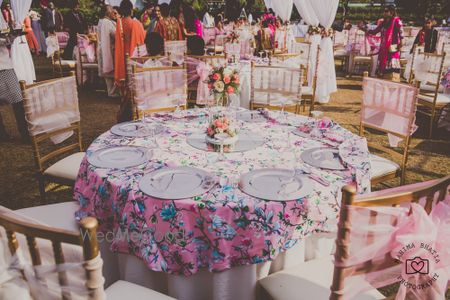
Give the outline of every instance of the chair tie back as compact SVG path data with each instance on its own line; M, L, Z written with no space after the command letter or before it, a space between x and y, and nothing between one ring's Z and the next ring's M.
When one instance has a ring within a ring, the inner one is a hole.
M396 147L402 138L413 134L417 128L415 124L415 117L417 102L417 88L410 86L373 78L365 77L363 83L363 95L361 115L361 121L365 124L377 128L391 132L388 134L389 142L392 147Z
M56 130L69 127L71 123L80 122L80 116L78 102L78 96L75 77L72 76L52 81L27 88L23 91L24 97L24 107L30 134L34 136L45 133L50 133ZM52 137L53 143L59 143L65 140L71 136L73 131Z
M93 259L78 263L66 263L51 265L38 265L34 266L26 261L21 248L17 249L14 255L9 255L8 248L4 239L2 239L3 246L3 250L0 257L1 266L4 266L0 270L0 289L2 289L2 285L15 280L19 280L24 288L28 288L31 299L60 299L62 295L69 295L86 299L93 299L98 300L107 299L103 289L104 279L102 275L102 269L103 261L99 255ZM53 276L63 272L68 276L68 280L66 284L62 284Z
M351 221L340 224L341 230L350 230L349 238L338 243L338 247L346 250L342 253L340 261L334 261L337 267L348 268L343 289L334 294L343 294L343 299L351 299L361 293L377 288L400 282L400 287L395 300L402 300L411 296L415 299L444 299L450 277L450 239L450 196L447 191L446 200L438 202L429 215L419 203L412 203L407 207L374 207L348 206L345 209ZM365 281L370 284L360 284Z
M184 68L164 69L155 68L155 70L144 71L134 74L133 83L134 100L136 105L140 108L145 109L152 109L172 107L186 104L187 95L186 72Z

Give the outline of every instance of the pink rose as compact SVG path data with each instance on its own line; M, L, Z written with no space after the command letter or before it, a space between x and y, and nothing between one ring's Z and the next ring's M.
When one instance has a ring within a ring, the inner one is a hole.
M213 76L213 79L216 80L220 80L221 79L221 75L219 73L215 73Z
M234 75L233 83L237 83L235 84L239 83L239 77L236 73L236 75Z
M214 130L212 128L208 127L207 132L207 134L208 136L212 136L214 134Z
M227 93L229 94L233 94L234 92L234 88L231 86L230 85L227 89Z
M225 76L223 80L225 84L229 84L231 80L229 76Z
M213 85L214 84L210 83L209 82L208 87L210 90L213 89Z
M223 124L221 120L219 119L218 119L214 122L214 126L218 128L222 128Z

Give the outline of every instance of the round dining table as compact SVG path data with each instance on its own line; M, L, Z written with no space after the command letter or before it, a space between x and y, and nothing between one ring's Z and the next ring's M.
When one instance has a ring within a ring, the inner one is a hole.
M75 217L93 216L99 220L99 232L112 234L111 251L132 258L154 274L183 281L183 287L190 286L193 291L185 293L180 287L159 289L179 299L249 299L253 297L259 275L241 274L243 269L272 263L298 245L307 237L317 233L334 231L340 206L341 188L348 184L355 184L359 193L370 192L370 163L366 140L350 132L327 118L318 120L294 114L263 110L255 111L222 108L208 109L196 109L181 112L156 114L136 123L145 126L159 126L163 130L153 131L153 135L128 137L117 135L109 131L102 134L90 145L82 162L74 190L74 198L81 206ZM216 183L209 191L192 197L177 199L163 199L148 195L141 190L139 182L147 175L171 167L193 167L208 172ZM241 190L241 176L253 170L300 170L305 193L296 199L271 201L251 196ZM240 134L250 140L259 140L251 149L221 153L215 152L217 147L201 149L189 142L190 138L205 134L212 112L228 115ZM100 168L91 164L89 158L100 150L117 146L142 147L148 150L148 162L129 168ZM336 149L345 170L328 170L306 164L302 159L302 153L313 148ZM228 287L224 293L223 282L205 294L204 278L215 276L238 269L242 276L251 276L251 280L240 279L236 275L223 280L237 284L251 284L248 289ZM200 274L203 279L197 282L189 280Z

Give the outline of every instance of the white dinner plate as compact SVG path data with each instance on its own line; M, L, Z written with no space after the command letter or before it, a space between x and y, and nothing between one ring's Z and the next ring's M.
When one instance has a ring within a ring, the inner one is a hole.
M344 170L347 168L342 164L338 149L328 148L324 148L318 147L320 148L313 148L305 150L300 156L303 161L308 164L315 167L324 169L337 170Z
M140 137L151 136L154 134L159 134L163 132L165 128L163 126L155 124L143 123L139 121L127 122L117 124L112 127L111 130L112 133L119 136L130 137Z
M171 167L158 170L145 175L139 182L139 187L141 191L148 195L156 198L173 200L189 198L201 195L209 191L216 183L214 177L209 173L200 169L189 167Z
M239 120L246 122L253 123L262 123L267 122L267 119L258 111L253 111L245 110L247 111L242 111L237 113L236 115L236 119Z
M283 169L260 169L252 171L241 176L239 184L240 189L245 193L251 196L266 200L275 201L285 201L296 200L309 195L313 192L314 182L306 176L297 174L293 170Z
M92 153L88 158L88 162L92 165L96 167L102 168L121 169L133 167L138 166L142 164L147 163L149 159L149 150L143 147L129 146L118 146L114 147L110 147L97 150Z

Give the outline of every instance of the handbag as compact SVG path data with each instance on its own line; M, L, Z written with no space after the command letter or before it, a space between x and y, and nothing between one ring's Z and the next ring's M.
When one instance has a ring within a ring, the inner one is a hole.
M391 46L390 44L389 51L390 53L394 53L398 51L398 45L396 44L392 44Z

